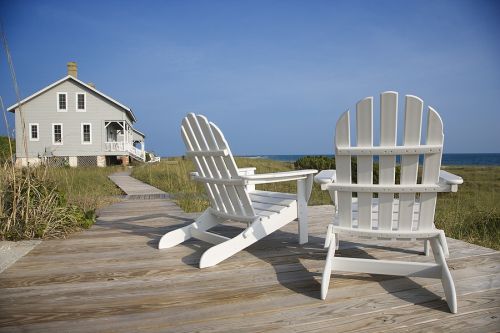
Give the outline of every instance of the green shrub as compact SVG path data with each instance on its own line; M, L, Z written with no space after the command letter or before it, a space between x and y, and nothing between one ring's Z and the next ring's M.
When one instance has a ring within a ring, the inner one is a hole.
M326 156L304 156L295 161L294 164L295 169L299 170L300 169L315 169L319 171L324 170L331 169L335 169L335 158Z

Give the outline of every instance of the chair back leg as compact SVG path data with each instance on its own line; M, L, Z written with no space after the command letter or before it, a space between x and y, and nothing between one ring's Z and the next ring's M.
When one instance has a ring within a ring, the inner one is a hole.
M447 265L442 245L440 239L436 238L430 239L430 243L436 263L442 268L442 275L441 280L448 305L452 313L457 313L457 303L456 292L453 280L450 272Z

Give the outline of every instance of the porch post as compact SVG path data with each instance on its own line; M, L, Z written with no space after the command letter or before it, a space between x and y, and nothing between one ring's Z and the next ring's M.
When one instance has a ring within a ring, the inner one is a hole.
M145 145L144 141L142 141L140 142L141 146L141 155L145 162L145 152L144 147L145 149Z

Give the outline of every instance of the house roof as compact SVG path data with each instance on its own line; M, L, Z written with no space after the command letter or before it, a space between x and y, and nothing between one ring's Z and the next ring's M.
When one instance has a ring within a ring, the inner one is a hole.
M134 128L132 128L133 131L140 135L144 138L145 138L145 134Z
M136 118L132 110L128 107L122 104L89 85L82 81L70 75L67 75L61 79L51 84L29 96L20 101L20 102L13 105L8 108L7 111L14 112L17 107L21 104L21 105L40 95L46 91L54 87L67 80L72 80L82 85L89 90L99 95L124 110L129 116L133 122L136 122Z

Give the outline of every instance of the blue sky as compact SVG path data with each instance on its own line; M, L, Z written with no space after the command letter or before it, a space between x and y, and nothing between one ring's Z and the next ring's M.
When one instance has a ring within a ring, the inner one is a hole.
M332 154L334 126L340 114L365 96L377 96L382 91L395 90L400 92L400 105L405 94L415 94L438 110L445 124L445 152L500 152L500 1L488 1L188 1L0 1L0 14L8 40L22 96L26 96L65 76L67 61L78 62L80 80L95 83L98 89L132 108L138 119L137 128L147 134L146 147L164 156L181 155L184 150L179 131L180 120L188 112L203 113L221 127L235 154ZM0 65L0 94L7 105L13 104L15 99L5 55L2 49ZM0 133L6 133L2 122Z

